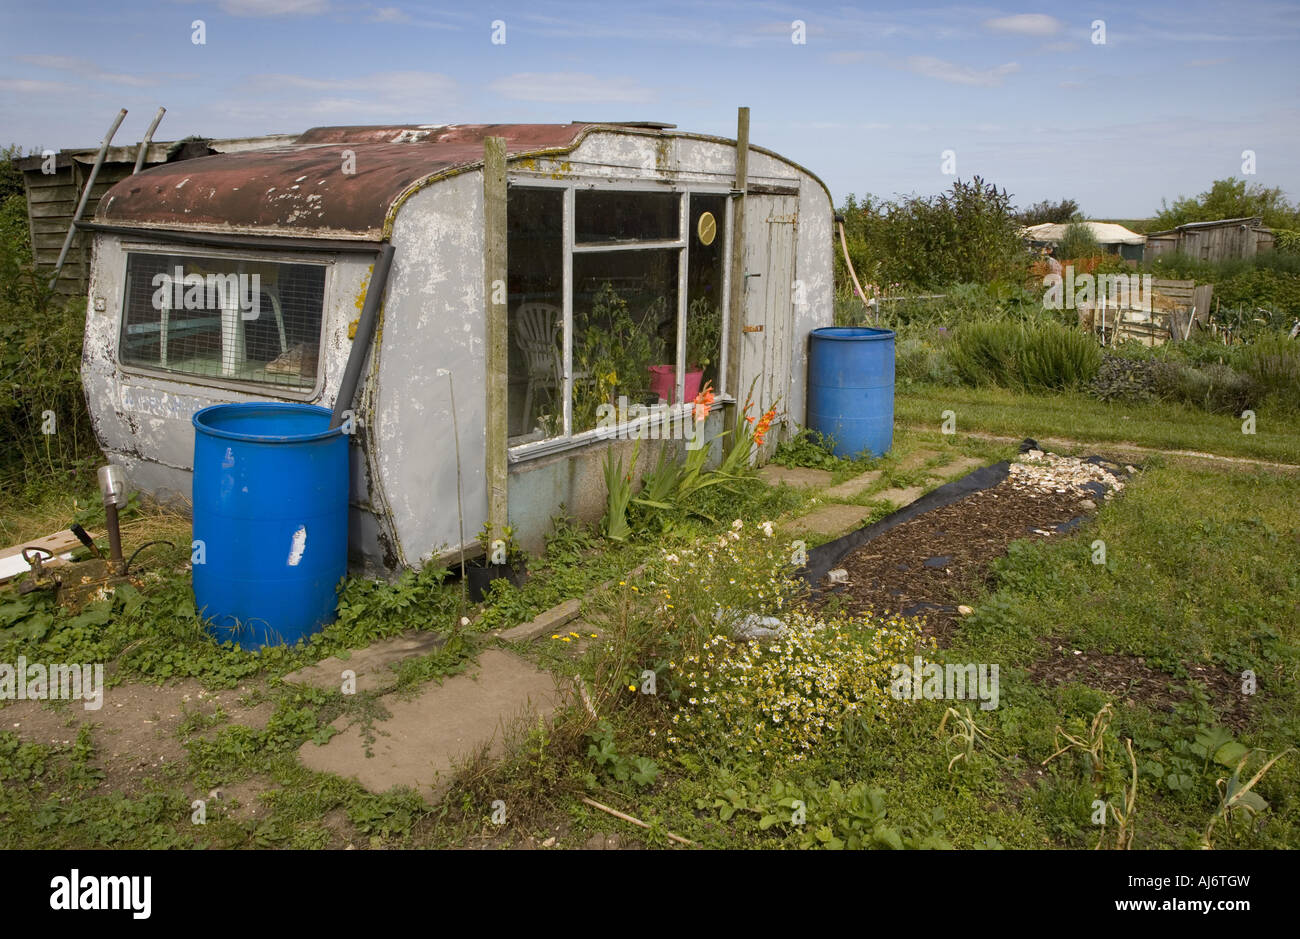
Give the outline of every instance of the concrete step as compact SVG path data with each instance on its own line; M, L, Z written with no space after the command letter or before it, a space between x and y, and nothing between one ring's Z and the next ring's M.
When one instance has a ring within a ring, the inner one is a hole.
M309 769L354 779L371 792L381 793L401 784L415 788L427 802L435 803L445 795L455 769L484 750L494 760L503 756L506 733L538 719L548 719L563 703L568 692L556 677L504 649L487 649L480 654L475 666L438 684L430 684L414 699L392 694L379 699L391 716L373 724L372 757L366 755L365 727L349 726L346 715L332 724L339 732L321 747L309 741L298 750L299 761Z

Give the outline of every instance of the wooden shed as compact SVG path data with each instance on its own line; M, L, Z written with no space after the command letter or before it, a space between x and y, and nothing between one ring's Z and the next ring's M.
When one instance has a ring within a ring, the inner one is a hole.
M808 332L832 322L832 198L821 180L786 158L747 143L747 110L737 139L685 132L661 123L316 127L289 143L159 165L117 183L105 193L87 230L95 235L82 373L96 433L109 459L124 466L133 486L164 498L189 495L196 410L214 403L255 400L298 401L353 409L350 551L353 569L380 574L473 550L481 526L511 524L524 548L537 549L559 514L597 521L605 507L605 455L639 453L638 476L667 449L680 458L692 441L713 439L750 390L764 406L780 401L782 417L768 436L768 448L804 418ZM686 435L700 383L711 383L718 396L708 417ZM372 343L363 312L376 289L383 302ZM355 399L341 390L355 373L362 375Z
M1190 223L1169 230L1147 233L1147 257L1152 258L1179 253L1204 261L1219 261L1227 259L1254 257L1257 253L1273 249L1274 233L1263 225L1261 216Z
M24 177L33 257L38 269L52 271L56 264L82 192L97 157L98 148L73 148L27 157L18 162ZM290 142L295 138L291 135L277 135L272 137L151 142L146 151L144 166L149 167L199 156ZM92 218L101 197L115 184L133 173L140 145L109 147L84 211L84 218ZM55 287L56 292L65 296L84 296L87 289L91 240L78 232L73 242Z

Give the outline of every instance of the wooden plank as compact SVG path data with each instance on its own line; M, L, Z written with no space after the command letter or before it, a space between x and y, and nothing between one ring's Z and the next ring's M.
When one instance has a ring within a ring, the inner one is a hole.
M68 202L74 205L78 195L74 187L69 183L28 190L28 204L43 204L53 202Z
M508 522L508 377L509 359L506 287L508 281L506 143L504 137L487 137L484 143L484 278L487 336L487 385L486 470L488 486L488 521L493 537L501 537Z
M746 279L744 273L745 192L747 185L750 111L748 107L740 107L738 111L735 176L732 188L740 194L733 201L731 228L730 288L728 322L726 392L734 396L741 407L744 390L739 388L742 341L744 324L744 296Z
M30 218L64 218L70 221L75 210L75 202L69 201L56 201L44 203L29 203L28 210Z
M4 549L0 551L0 560L10 557L21 555L23 549L29 547L40 548L56 555L73 550L82 544L70 530L64 530L52 534L22 542ZM91 538L97 540L104 534L91 532Z
M1195 310L1195 320L1199 323L1203 324L1207 323L1212 301L1214 284L1200 284L1195 289L1192 300L1192 304Z

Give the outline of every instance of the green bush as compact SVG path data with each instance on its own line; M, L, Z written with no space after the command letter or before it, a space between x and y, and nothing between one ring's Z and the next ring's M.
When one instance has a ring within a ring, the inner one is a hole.
M33 267L28 235L25 197L11 194L0 206L0 436L7 444L0 459L0 484L29 490L76 472L82 461L99 457L79 376L85 316L85 298L65 300L52 296L42 277Z
M1273 396L1275 402L1289 409L1300 407L1300 342L1280 333L1262 336L1242 347L1238 357L1240 368L1256 383L1262 395Z
M1194 406L1213 413L1236 415L1247 409L1256 407L1263 396L1260 386L1253 377L1224 364L1211 364L1200 368L1176 362L1162 362L1157 373L1157 390L1161 397Z
M1162 364L1151 358L1131 355L1106 354L1103 358L1099 368L1088 388L1089 395L1105 401L1147 402L1155 398L1157 394L1158 372Z
M1022 390L1058 390L1080 387L1090 382L1100 366L1102 354L1096 342L1086 334L1052 321L1044 321L1030 325L1004 321L968 323L958 328L949 348L949 361L956 375L962 382L972 385L993 385Z
M1007 192L975 176L970 182L956 181L949 191L933 197L907 196L891 203L868 196L860 203L851 194L841 209L851 259L860 281L884 286L905 285L910 289L935 290L954 283L1006 281L1021 282L1027 274L1030 256L1019 234L1019 227ZM840 250L835 250L836 283L849 283Z

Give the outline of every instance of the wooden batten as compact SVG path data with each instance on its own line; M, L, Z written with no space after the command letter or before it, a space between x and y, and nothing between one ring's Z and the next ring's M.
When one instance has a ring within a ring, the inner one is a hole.
M501 536L508 520L508 309L506 301L507 267L507 205L506 140L501 137L489 137L485 139L483 179L485 240L484 245L484 281L487 342L486 365L486 473L488 485L488 521L493 537Z

